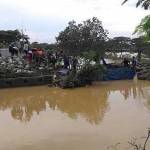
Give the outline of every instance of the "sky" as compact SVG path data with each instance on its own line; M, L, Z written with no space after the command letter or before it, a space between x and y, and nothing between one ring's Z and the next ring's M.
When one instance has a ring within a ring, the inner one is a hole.
M0 0L0 30L10 30L19 29L19 30L23 29L25 33L29 35L31 43L32 42L36 41L39 42L55 43L55 37L67 26L69 21L74 20L78 23L90 18L95 17L102 21L103 27L109 31L109 37L126 36L133 37L133 32L135 28L140 22L140 21L145 15L149 14L149 10L144 10L141 8L135 8L135 4L137 0L129 0L129 2L122 6L121 4L123 0Z

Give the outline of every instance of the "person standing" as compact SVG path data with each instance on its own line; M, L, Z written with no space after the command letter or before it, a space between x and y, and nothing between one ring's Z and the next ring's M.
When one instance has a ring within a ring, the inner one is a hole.
M130 61L126 58L125 57L123 61L124 67L130 67Z
M32 60L33 56L32 50L29 50L27 54L27 59L30 65L32 64Z
M13 46L14 48L14 43L11 43L9 46L9 52L12 58L14 56L15 52Z
M53 55L51 57L51 61L54 71L56 69L56 65L57 61L56 57Z
M72 62L72 68L75 73L77 69L77 67L78 61L76 57L73 57Z
M132 62L131 60L133 69L135 69L137 64L137 62L135 58L136 57L132 57Z
M70 66L69 62L69 58L66 56L65 55L63 59L64 63L64 68L67 69L68 69L69 65Z
M19 53L21 53L21 45L20 41L16 41L16 46L18 49Z
M27 55L29 48L28 42L27 41L24 45L23 50L26 56L27 56Z
M49 50L47 53L48 65L49 66L50 66L52 54Z

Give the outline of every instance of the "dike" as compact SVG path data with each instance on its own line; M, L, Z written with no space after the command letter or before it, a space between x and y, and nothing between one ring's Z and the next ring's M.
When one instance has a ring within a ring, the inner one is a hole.
M26 77L10 78L6 78L0 79L0 88L4 88L17 87L29 86L40 85L44 85L52 83L52 75L44 75L42 76Z

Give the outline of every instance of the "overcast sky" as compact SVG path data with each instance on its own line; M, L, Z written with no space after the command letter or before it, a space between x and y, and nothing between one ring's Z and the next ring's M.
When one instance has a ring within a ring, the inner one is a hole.
M146 11L140 8L135 8L135 0L130 0L130 2L125 4L126 5L121 6L122 0L0 0L0 30L19 29L19 30L23 28L30 38L30 41L46 42L50 43L55 42L55 38L61 30L62 30L66 27L69 21L74 20L78 22L78 23L82 21L94 17L92 16L98 17L98 19L102 21L104 28L108 30L110 37L119 36L130 36L131 38L135 27L140 21L143 17L149 13L149 11Z

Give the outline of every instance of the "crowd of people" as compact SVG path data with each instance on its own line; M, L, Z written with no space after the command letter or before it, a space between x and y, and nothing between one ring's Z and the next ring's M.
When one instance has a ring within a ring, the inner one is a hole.
M19 41L15 41L17 42L12 42L9 46L9 52L13 58L13 56L18 56L20 54L25 53L27 55L28 52L30 48L29 49L29 45L28 42L24 42L22 43Z
M47 67L51 67L55 70L61 68L68 69L72 69L76 70L78 62L77 58L65 55L63 51L56 52L54 51L45 50L41 48L33 48L28 44L30 43L26 42L22 45L18 43L20 42L13 42L15 43L11 43L9 47L9 52L12 58L15 56L19 57L18 56L20 55L30 63L28 64L36 64L34 65L39 66L43 64L49 66Z
M34 64L38 66L39 66L42 64L46 65L45 64L49 67L51 66L54 70L61 68L67 69L71 69L75 70L77 69L78 59L75 57L65 55L63 51L53 51L45 50L41 48L34 48L30 47L29 43L27 41L23 43L23 45L19 43L21 42L16 41L18 42L11 43L9 47L9 51L12 57L16 55L17 57L19 53L20 54L30 63L28 64ZM136 58L134 57L132 57L132 60L127 59L129 58L124 58L123 62L122 63L124 67L131 67L135 69L137 64ZM102 60L102 61L105 66L111 66L111 64L107 64L104 59L103 57Z

